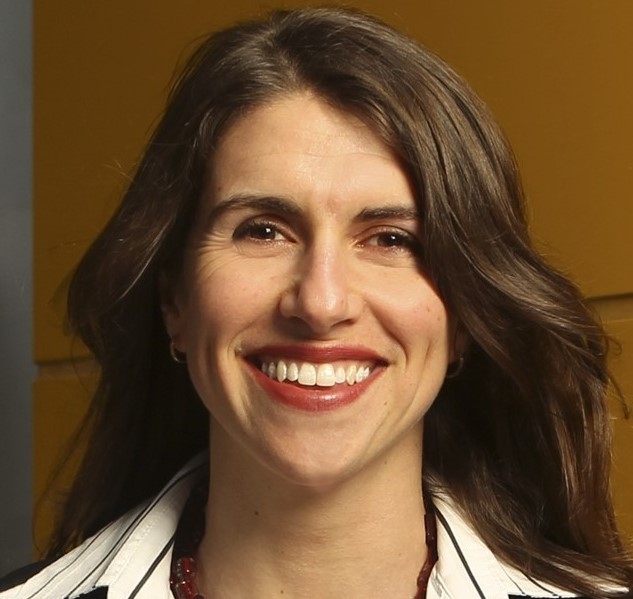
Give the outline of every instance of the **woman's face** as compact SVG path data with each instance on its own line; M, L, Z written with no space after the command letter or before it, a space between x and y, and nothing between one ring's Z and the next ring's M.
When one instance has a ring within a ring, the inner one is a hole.
M419 239L421 226L409 181L390 150L357 118L336 110L312 94L296 94L258 108L238 120L223 137L210 167L209 180L186 251L182 275L165 297L163 308L168 331L180 351L185 352L191 380L212 415L213 441L226 455L241 456L241 462L301 484L323 485L343 480L390 456L402 458L421 454L422 418L439 391L452 353L449 320L441 299L420 268Z

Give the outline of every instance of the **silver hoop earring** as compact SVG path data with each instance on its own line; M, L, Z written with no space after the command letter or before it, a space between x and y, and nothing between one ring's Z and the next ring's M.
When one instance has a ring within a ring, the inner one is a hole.
M450 363L445 376L446 379L453 379L459 376L463 368L464 364L464 357L462 354L457 361Z
M186 364L186 354L179 352L176 348L173 340L170 340L169 347L169 352L171 357L173 361L179 364Z

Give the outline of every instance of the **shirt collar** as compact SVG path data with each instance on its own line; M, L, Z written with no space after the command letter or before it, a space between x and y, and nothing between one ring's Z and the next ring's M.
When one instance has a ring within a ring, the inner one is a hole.
M46 568L8 595L6 599L49 599L53 597L78 598L84 596L99 596L96 589L108 588L108 598L143 599L172 599L169 587L169 576L173 539L181 512L193 486L207 471L207 455L200 455L188 463L163 489L158 496L127 513L50 566Z
M189 462L165 487L157 497L123 516L53 564L4 597L8 599L47 599L51 597L74 599L89 595L97 589L108 588L108 597L118 599L171 599L169 576L173 540L180 515L193 486L207 471L207 455L201 454ZM437 517L438 559L430 578L426 599L506 599L510 597L555 598L576 597L573 593L533 580L514 568L499 561L481 540L447 497L435 496L433 502Z
M438 561L431 575L426 599L506 599L510 596L540 598L560 598L577 596L572 593L532 579L510 566L498 560L461 515L455 505L447 497L433 497L437 520Z

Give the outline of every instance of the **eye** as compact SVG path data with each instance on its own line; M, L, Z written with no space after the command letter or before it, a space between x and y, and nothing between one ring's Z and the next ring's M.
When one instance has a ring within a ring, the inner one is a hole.
M386 232L375 235L375 245L382 247L410 247L413 240L406 235L400 233L390 232Z
M244 222L236 228L233 234L233 239L236 240L272 241L277 241L286 239L285 235L282 233L277 225L268 221L253 220Z
M418 254L420 250L420 244L418 239L412 234L402 230L386 230L377 232L366 239L363 244L366 247L384 248L390 250L400 250L407 251Z

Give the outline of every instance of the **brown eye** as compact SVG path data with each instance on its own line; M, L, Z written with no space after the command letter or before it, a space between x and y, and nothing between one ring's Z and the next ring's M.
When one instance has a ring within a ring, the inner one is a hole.
M388 233L383 233L376 236L376 245L383 247L409 247L410 241L405 236L395 233L390 232Z
M373 246L381 248L407 250L416 253L419 251L419 241L412 234L402 231L382 231L371 236L365 244L368 246Z
M234 232L233 237L236 240L250 239L260 241L273 241L280 240L285 238L276 226L272 223L264 221L249 221L239 226Z

